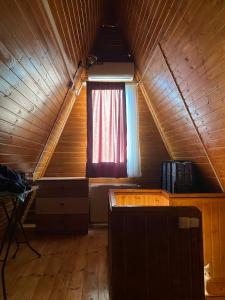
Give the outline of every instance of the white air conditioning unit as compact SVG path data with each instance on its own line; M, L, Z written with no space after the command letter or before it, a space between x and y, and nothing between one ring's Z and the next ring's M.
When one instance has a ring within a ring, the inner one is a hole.
M88 70L88 80L91 81L104 81L108 82L115 81L124 82L129 81L133 81L134 77L134 63L132 62L103 62L105 63L98 64L98 63L91 66Z

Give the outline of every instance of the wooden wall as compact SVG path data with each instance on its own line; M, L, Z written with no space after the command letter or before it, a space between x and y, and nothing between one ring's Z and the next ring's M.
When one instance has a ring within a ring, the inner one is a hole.
M68 84L73 77L79 61L85 57L92 42L101 18L102 9L101 0L69 1L49 1L52 12L55 17L58 32L65 47L65 52L68 57L70 69L66 64L58 45L57 40L41 2L37 0L30 1L26 0L13 0L5 1L1 0L0 37L0 163L32 174L40 159L42 152L51 132L61 108L68 90ZM67 45L69 34L73 45Z
M62 61L53 45L52 40L42 34L39 23L43 21L40 14L40 20L36 20L31 8L25 1L1 1L0 36L0 108L0 162L15 168L32 173L43 148L58 111L63 101L66 90L66 85L68 81L68 76Z
M86 176L86 152L87 142L86 138L87 134L87 130L86 125L87 121L86 100L86 89L83 87L81 94L77 99L71 112L55 151L45 174L46 177L60 177L67 176L82 177ZM140 89L138 89L139 124L140 128L140 147L141 157L142 179L132 179L134 181L144 183L151 187L160 187L160 178L161 164L162 160L168 159L168 154L147 106L146 102L142 94ZM123 182L132 181L128 179L126 180L122 180Z
M225 171L224 167L225 147L224 137L225 125L224 113L225 109L224 100L225 96L224 81L224 55L223 51L225 40L224 29L225 1L199 1L159 0L149 1L145 0L135 1L123 1L117 0L117 10L132 53L135 59L139 73L139 78L144 86L147 95L146 100L150 101L172 157L176 159L190 159L196 162L207 187L213 190L220 190L225 188Z
M204 258L204 265L209 265L210 279L207 283L207 291L210 295L221 296L225 296L225 272L224 267L225 245L225 233L224 229L225 217L225 199L223 194L218 195L213 193L209 195L205 194L201 194L201 198L196 197L195 194L187 195L187 198L177 195L173 198L171 196L170 202L172 206L194 206L199 208L202 212L203 232Z
M43 177L50 161L63 130L74 103L76 99L76 93L75 93L70 90L69 90L66 96L63 104L59 112L46 142L43 150L35 169L33 175L33 179L35 180L41 177Z
M147 178L148 186L153 188L160 187L161 169L161 165L163 160L169 159L169 155L157 128L150 112L140 88L138 90L138 97L139 119L139 131L140 145L141 163L142 177Z
M87 136L87 121L86 98L86 88L82 88L80 95L77 98L72 109L68 119L53 155L45 174L45 177L85 177L86 167L86 158Z

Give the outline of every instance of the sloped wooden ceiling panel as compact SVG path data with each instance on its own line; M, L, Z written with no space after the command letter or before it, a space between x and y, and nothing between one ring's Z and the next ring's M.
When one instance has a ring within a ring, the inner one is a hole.
M0 0L1 11L0 26L0 162L16 169L29 173L33 173L56 120L65 98L71 78L62 56L57 45L54 35L43 13L43 8L40 0L12 0L6 1ZM59 32L61 24L68 35L68 28L76 30L76 34L71 35L73 42L73 53L65 46L74 74L80 60L86 55L94 37L94 33L100 21L101 5L102 1L98 0L73 1L68 0L64 1L50 2L53 12L57 9L56 23L60 21ZM67 21L63 23L61 17L68 13ZM66 43L61 29L61 39ZM67 30L63 27L67 26Z
M103 13L105 7L104 4L104 0L48 0L48 2L64 47L66 53L72 68L72 73L76 72L77 66L82 59L84 63L88 53L92 47L98 30L100 26Z
M225 121L224 115L225 107L224 100L225 96L224 81L224 49L225 37L224 33L225 1L197 1L193 0L183 1L176 0L172 1L156 0L123 1L117 0L117 11L119 12L120 22L129 43L130 49L135 59L139 74L140 84L143 84L158 120L159 124L163 131L164 136L171 149L171 154L174 159L189 159L195 161L198 166L205 181L211 183L211 189L218 190L225 188L225 141L224 143Z
M181 160L189 159L198 165L198 175L206 180L207 180L208 186L212 185L212 188L218 184L213 169L213 167L210 163L208 156L204 148L191 118L185 106L183 99L176 86L159 47L157 47L152 58L148 71L143 80L147 92L151 100L152 105L157 113L158 120L163 131L170 148L171 155L174 159ZM199 184L204 184L204 182L200 182Z
M122 28L127 39L130 51L134 58L139 70L144 74L155 48L167 30L172 26L174 26L176 15L180 14L182 10L186 8L187 1L171 0L134 0L136 1L128 0L125 1L121 0L115 0L116 5L115 8L118 14L119 21Z

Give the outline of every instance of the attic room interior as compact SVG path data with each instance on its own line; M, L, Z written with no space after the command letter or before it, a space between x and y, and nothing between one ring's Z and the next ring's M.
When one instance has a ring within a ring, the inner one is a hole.
M0 277L0 299L7 300L213 300L225 299L225 104L225 59L225 0L1 0L0 34Z

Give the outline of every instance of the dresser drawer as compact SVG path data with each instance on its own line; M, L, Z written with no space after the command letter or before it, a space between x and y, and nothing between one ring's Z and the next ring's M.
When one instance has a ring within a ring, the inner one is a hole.
M43 198L52 197L61 197L59 196L66 197L88 197L88 181L86 180L38 180L37 183L39 185L39 189L37 193L37 197Z
M70 214L74 213L79 214L88 214L89 210L88 205L88 198L86 197L78 197L80 198L69 197L63 198L59 197L55 197L53 198L37 198L36 201L36 214Z
M65 215L61 214L55 215L41 214L36 216L36 224L38 232L53 233L55 234L62 233L84 234L88 233L88 215L86 214L73 214Z

